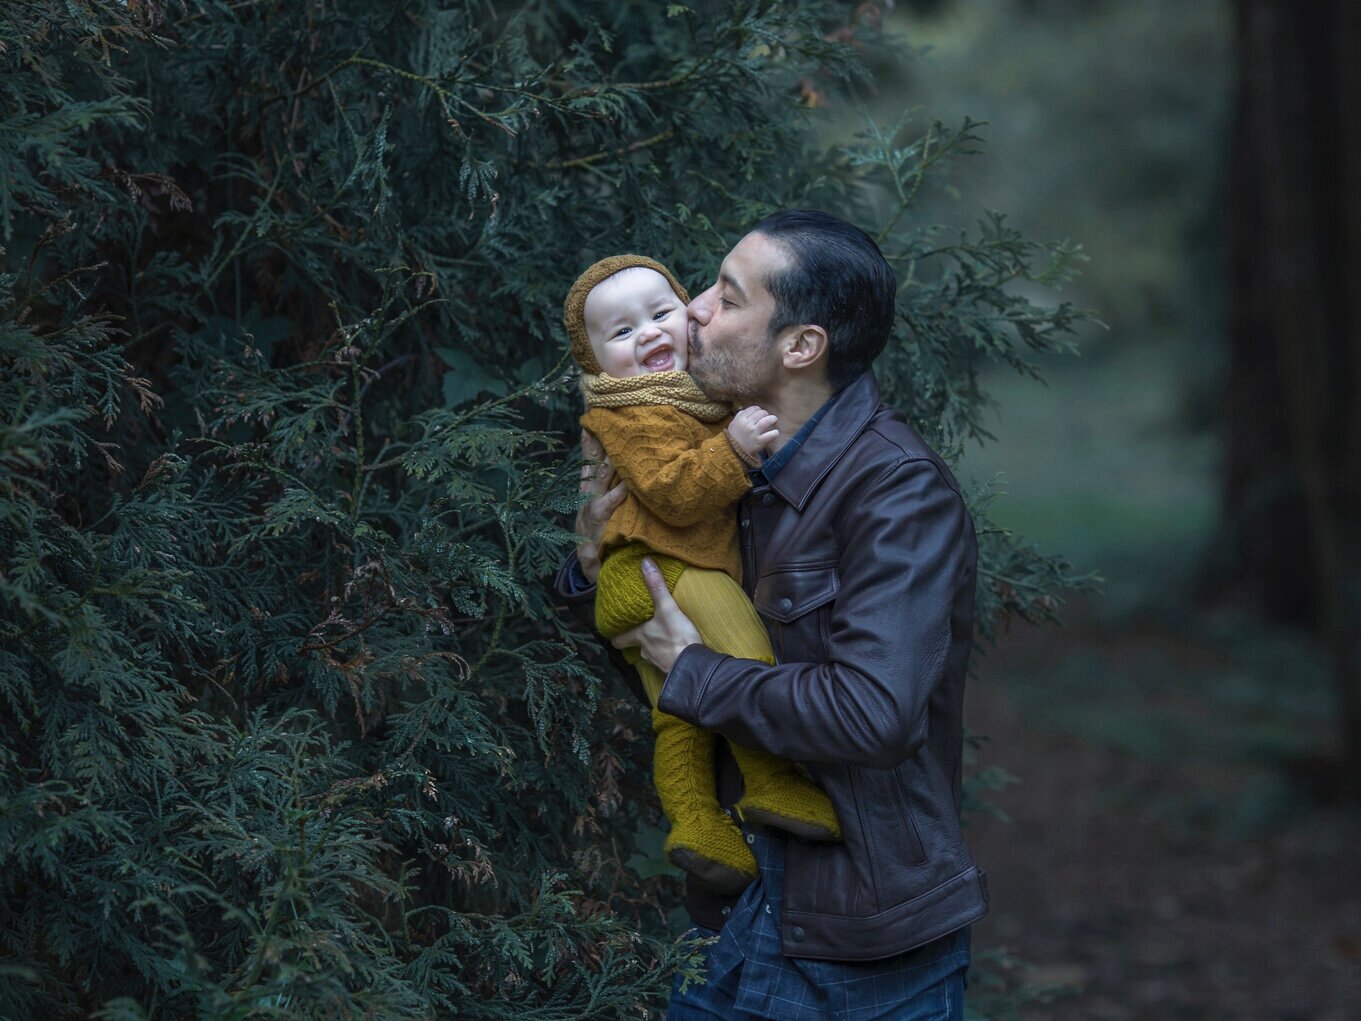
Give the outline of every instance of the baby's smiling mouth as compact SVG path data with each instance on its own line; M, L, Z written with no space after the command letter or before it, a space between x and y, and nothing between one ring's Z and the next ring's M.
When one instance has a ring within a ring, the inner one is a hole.
M671 346L663 346L656 349L643 360L641 364L650 371L662 371L675 363Z

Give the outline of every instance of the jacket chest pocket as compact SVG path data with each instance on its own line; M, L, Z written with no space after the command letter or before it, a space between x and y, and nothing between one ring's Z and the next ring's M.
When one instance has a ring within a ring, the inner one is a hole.
M807 565L790 567L763 575L755 587L753 602L769 629L778 662L824 662L829 652L831 609L839 590L839 578L834 565Z

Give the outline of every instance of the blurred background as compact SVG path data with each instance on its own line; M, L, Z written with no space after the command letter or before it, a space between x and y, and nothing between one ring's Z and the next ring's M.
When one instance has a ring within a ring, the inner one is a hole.
M984 387L995 397L994 442L967 451L962 474L1003 484L993 518L1099 578L1096 592L1069 599L1063 628L1013 630L982 657L969 695L968 726L986 737L977 765L999 764L1020 779L993 799L1008 818L972 819L975 855L991 875L993 914L976 929L976 950L1017 964L1038 1000L1019 1006L1024 1018L1361 1019L1361 818L1357 811L1357 695L1358 345L1357 278L1361 24L1354 4L1143 0L920 0L893 8L888 28L917 52L906 76L873 100L883 115L909 105L950 125L967 116L988 121L986 153L956 175L960 193L927 200L941 222L965 223L987 205L1030 236L1078 241L1091 260L1065 297L1095 311L1106 327L1084 329L1078 355L1043 360L1044 384L996 369Z

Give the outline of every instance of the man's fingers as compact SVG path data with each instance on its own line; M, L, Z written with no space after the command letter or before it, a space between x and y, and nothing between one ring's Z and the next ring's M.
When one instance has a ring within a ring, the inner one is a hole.
M613 464L608 457L599 462L589 466L590 474L588 479L584 481L582 487L583 491L589 491L599 495L604 493L614 472Z
M659 587L665 591L665 580L660 570L651 558L644 557L641 562L644 581L651 594L656 595Z
M587 430L583 428L581 432L581 449L584 458L589 461L599 461L603 459L604 451L603 446L596 437Z
M602 493L613 472L613 465L598 440L584 428L581 432L581 449L583 460L580 470L580 491L584 493Z
M589 493L598 495L604 493L611 477L615 474L611 460L607 457L596 463L583 463L580 472L579 490L583 493Z
M604 492L588 505L588 513L595 519L604 522L625 499L628 491L627 483L621 482Z
M642 573L645 584L652 596L656 613L660 612L665 604L673 602L662 573L655 563L649 558L643 558L642 563ZM643 624L613 637L610 642L615 648L622 649L643 645L643 631L647 624Z
M668 610L676 605L667 587L666 581L660 569L651 558L644 557L641 563L643 578L654 603L654 616L662 614L664 610Z

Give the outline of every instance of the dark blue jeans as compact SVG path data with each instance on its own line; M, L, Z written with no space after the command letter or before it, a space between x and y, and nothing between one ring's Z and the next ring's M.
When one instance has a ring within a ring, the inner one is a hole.
M966 967L959 967L903 1002L865 1005L854 1012L855 1021L963 1021ZM735 1007L731 994L706 983L690 982L684 992L680 992L681 980L679 974L673 983L666 1021L784 1021L780 1018L768 1018L742 1011ZM717 935L710 930L695 927L694 934L702 936Z

